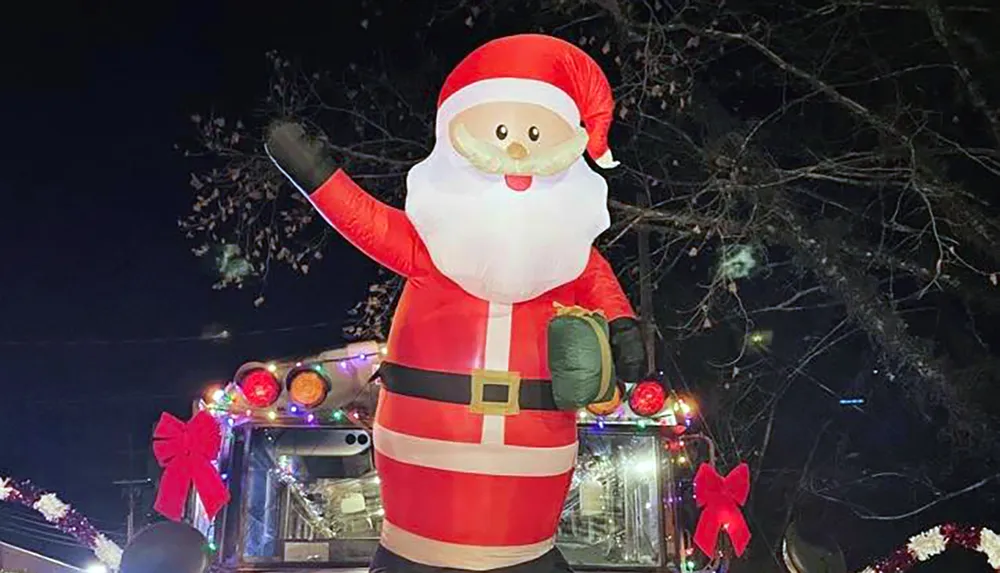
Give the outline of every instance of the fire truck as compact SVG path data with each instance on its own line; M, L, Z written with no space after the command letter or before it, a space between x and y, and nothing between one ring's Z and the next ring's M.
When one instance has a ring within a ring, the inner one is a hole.
M187 509L189 521L209 539L215 550L217 570L237 572L324 572L365 570L379 540L383 512L379 494L379 477L374 465L370 421L379 393L378 368L385 347L376 342L363 342L296 359L250 362L240 367L227 385L214 388L196 402L195 409L208 411L222 423L224 440L217 466L232 495L232 501L211 521L193 495ZM561 519L556 544L575 570L684 572L725 570L727 564L722 556L709 558L694 549L692 537L698 514L692 487L695 470L701 462L714 463L713 442L699 432L695 404L691 397L679 395L658 379L619 386L615 400L580 411L579 417L579 450L577 467Z

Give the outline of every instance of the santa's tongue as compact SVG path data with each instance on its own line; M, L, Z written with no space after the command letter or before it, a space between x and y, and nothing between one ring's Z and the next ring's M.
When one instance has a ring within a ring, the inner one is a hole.
M526 191L531 185L533 179L531 175L504 175L505 182L509 188L515 191L520 192Z

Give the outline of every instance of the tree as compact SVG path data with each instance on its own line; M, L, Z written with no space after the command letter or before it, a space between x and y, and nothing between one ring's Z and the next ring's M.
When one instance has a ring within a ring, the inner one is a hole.
M751 510L762 547L771 550L798 507L820 501L846 524L832 504L865 521L920 519L943 503L986 492L996 479L987 468L998 452L992 386L998 375L993 318L999 313L1000 221L991 193L1000 181L1000 79L994 74L1000 53L987 32L1000 11L989 2L812 0L738 2L691 0L683 4L608 0L512 2L497 0L409 5L414 21L428 21L411 41L429 53L417 67L376 60L326 74L306 72L278 54L268 54L272 72L264 114L246 125L211 117L194 118L211 165L192 176L197 202L180 227L196 243L195 254L217 256L221 287L262 284L275 262L309 273L332 235L270 166L256 134L272 118L293 117L322 132L351 174L382 199L398 203L406 169L429 151L435 92L448 68L483 38L513 31L541 30L571 39L597 57L613 77L619 103L612 147L624 166L610 177L616 222L603 243L628 283L638 282L633 231L652 233L659 361L671 383L698 393L711 432L728 462L749 459L756 484ZM346 330L350 336L384 335L398 281L380 274ZM452 37L467 29L466 45L434 44L428 37Z

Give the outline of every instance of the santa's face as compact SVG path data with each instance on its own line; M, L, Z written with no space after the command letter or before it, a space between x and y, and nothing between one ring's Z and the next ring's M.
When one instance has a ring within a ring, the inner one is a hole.
M502 175L509 188L518 192L529 190L535 176L555 175L564 171L580 159L588 140L586 132L581 128L574 128L560 116L537 104L496 102L479 105L459 113L449 123L449 138L453 148L476 168L488 174Z
M581 158L587 143L587 133L544 106L528 103L490 102L438 117L436 146L429 157L411 170L407 182L406 212L425 243L437 268L470 294L492 302L513 303L529 300L579 277L587 262L594 239L609 226L606 182Z

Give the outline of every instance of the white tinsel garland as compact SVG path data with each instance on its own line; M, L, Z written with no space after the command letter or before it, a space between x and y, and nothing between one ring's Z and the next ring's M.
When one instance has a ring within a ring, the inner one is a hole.
M979 550L986 555L990 566L996 569L1000 570L1000 535L989 529L981 529Z
M58 521L66 516L69 510L69 505L63 502L54 494L50 493L41 496L33 506L46 520L53 523Z
M907 547L918 561L925 561L945 551L947 544L945 536L941 533L940 528L935 528L915 536L910 539Z
M100 562L106 565L110 570L115 571L119 569L123 552L122 548L100 533L94 540L93 552Z
M990 529L977 527L963 527L950 524L932 528L910 538L906 546L887 559L863 569L860 573L901 573L907 571L916 563L925 561L943 553L953 546L980 552L985 556L991 568L1000 573L1000 535Z
M72 537L93 551L96 557L111 571L117 571L120 566L123 550L105 536L96 531L85 517L81 515L54 494L40 491L28 482L20 482L7 478L0 477L0 502L16 503L34 509L62 532Z

